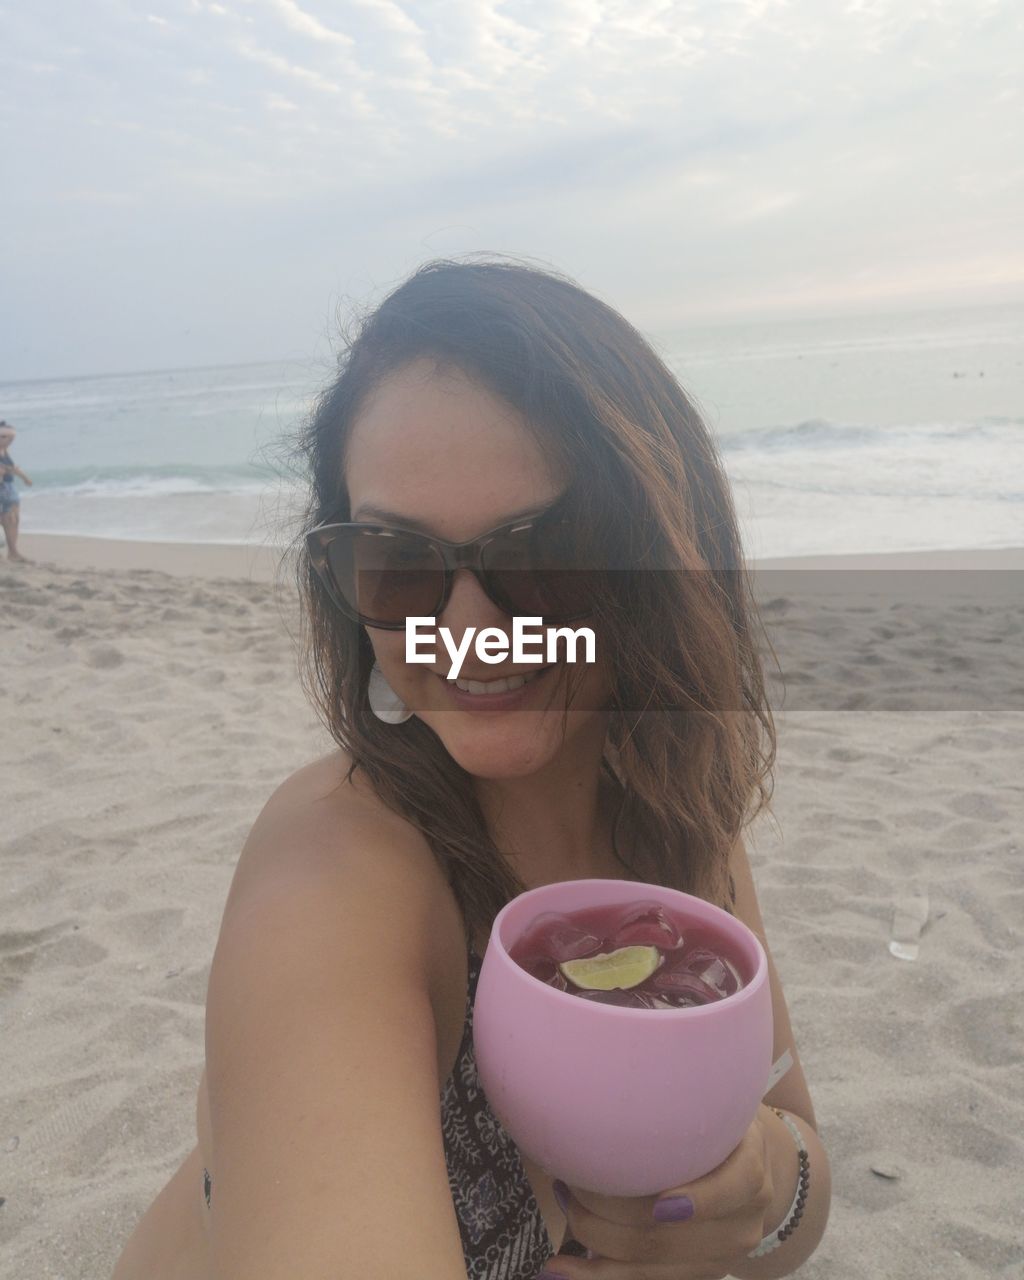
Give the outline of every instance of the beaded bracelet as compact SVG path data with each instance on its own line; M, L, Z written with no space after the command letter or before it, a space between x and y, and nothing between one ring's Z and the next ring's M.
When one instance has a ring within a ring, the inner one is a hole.
M788 1115L773 1107L772 1109L786 1125L795 1139L798 1148L800 1172L796 1191L793 1201L781 1226L763 1238L757 1248L746 1256L751 1258L760 1257L778 1247L791 1235L798 1225L803 1213L809 1187L809 1157L800 1132Z

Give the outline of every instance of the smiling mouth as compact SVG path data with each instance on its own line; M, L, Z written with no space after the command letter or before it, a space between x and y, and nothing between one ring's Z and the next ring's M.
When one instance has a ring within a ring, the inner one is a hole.
M537 678L550 669L553 664L528 672L489 681L481 681L458 678L453 682L459 690L470 694L485 695L493 695L516 691Z

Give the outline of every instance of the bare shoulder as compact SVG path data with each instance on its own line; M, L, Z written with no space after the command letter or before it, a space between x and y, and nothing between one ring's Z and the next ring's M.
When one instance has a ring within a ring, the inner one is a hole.
M255 822L239 861L224 910L206 997L206 1067L200 1089L200 1146L212 1179L210 1244L217 1276L261 1275L271 1280L296 1274L358 1274L370 1277L458 1276L462 1267L461 1246L448 1184L438 1102L440 1065L456 970L466 961L462 917L444 876L422 834L385 806L349 769L343 753L334 753L294 773L275 791ZM429 1263L424 1273L411 1260L424 1253ZM404 1204L399 1225L389 1205Z
M449 974L451 960L465 951L462 919L454 895L425 837L411 823L385 806L361 771L351 771L351 759L339 749L297 770L275 790L258 816L241 853L225 905L224 923L243 911L259 910L285 893L308 891L321 895L362 893L375 904L388 892L395 896L389 900L405 914L414 913L430 925L415 935L430 948L424 958L432 979Z
M279 785L256 818L239 858L223 911L213 966L237 950L237 937L253 928L256 920L284 947L291 934L308 941L311 928L319 921L328 933L337 930L353 910L363 924L377 915L382 936L409 971L423 976L437 1021L439 1064L447 1059L456 1020L461 1027L466 984L466 947L462 916L453 893L423 834L383 803L363 774L350 768L352 759L339 749L299 769ZM197 1095L200 1146L208 1130L207 1073L204 1067ZM244 981L246 974L231 966L232 979Z
M241 853L225 909L255 893L272 892L283 881L299 876L331 874L343 859L350 863L369 856L369 845L374 847L374 860L379 862L382 843L395 861L410 864L410 869L422 867L424 879L429 881L432 868L439 886L444 880L424 837L410 823L386 807L360 770L351 771L351 761L345 752L335 751L297 770L277 787L256 819Z

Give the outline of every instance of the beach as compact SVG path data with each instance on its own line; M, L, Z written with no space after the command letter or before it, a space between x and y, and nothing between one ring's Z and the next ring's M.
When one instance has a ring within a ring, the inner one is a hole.
M753 569L763 618L782 673L768 676L779 734L772 816L761 815L745 834L769 941L782 981L834 1183L830 1226L817 1252L797 1274L809 1280L957 1280L1019 1276L1024 1266L1018 1207L1024 1169L1020 926L1024 894L1024 548L761 560ZM276 785L333 745L305 698L297 674L298 610L292 578L273 550L24 534L20 547L35 563L0 566L4 661L0 695L2 793L0 980L5 1068L0 1089L0 1278L105 1279L140 1216L195 1144L195 1093L203 1063L205 991L225 898L246 832ZM895 907L913 898L927 911L916 960L899 959L888 950Z

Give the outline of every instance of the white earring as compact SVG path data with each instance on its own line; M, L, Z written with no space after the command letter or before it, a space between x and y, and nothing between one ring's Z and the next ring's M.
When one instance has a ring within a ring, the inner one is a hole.
M375 660L370 676L368 686L368 699L371 710L382 721L389 724L399 724L409 719L413 713L395 692L387 681L377 662Z

